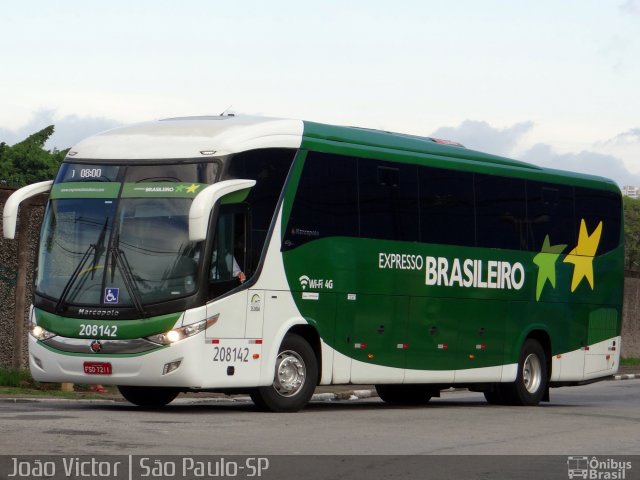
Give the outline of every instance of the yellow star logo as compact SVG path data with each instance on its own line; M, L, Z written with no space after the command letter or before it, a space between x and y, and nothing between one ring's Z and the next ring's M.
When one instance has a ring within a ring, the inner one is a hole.
M571 286L571 292L574 292L583 278L586 278L592 290L594 289L593 268L593 259L596 253L602 233L603 224L601 221L593 232L589 235L584 218L581 221L577 246L567 254L564 260L565 263L570 263L574 264L574 269Z
M187 193L195 193L195 192L199 187L200 185L193 184L186 189Z

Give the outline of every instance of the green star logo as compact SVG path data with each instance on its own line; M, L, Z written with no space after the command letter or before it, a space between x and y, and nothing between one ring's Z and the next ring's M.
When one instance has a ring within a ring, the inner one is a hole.
M555 288L556 282L556 268L555 266L559 256L566 247L566 244L556 245L550 245L550 240L548 235L546 235L541 251L534 257L533 261L539 268L537 280L536 293L536 300L539 301L543 289L547 281Z
M177 192L181 192L185 190L186 186L181 184L179 185L175 188L176 193Z

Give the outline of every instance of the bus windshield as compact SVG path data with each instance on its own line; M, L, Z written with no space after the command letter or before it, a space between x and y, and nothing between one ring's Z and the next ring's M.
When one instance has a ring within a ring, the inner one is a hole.
M172 172L171 176L163 174L161 165L156 170L161 176L156 179L147 175L148 167L122 167L105 175L105 169L95 165L90 168L63 167L53 187L51 199L44 218L35 285L37 293L58 301L58 308L62 304L125 307L153 304L191 295L197 290L196 281L201 244L188 240L188 216L193 197L205 186L204 181L214 180L189 173L189 165L184 166L187 173L180 178L182 172ZM90 177L82 182L76 181L81 173Z
M76 304L111 304L125 306L132 304L132 293L125 283L126 268L143 303L154 303L194 293L196 285L197 255L198 246L188 240L188 211L191 201L187 199L123 199L116 215L115 202L95 199L59 199L52 201L43 224L43 239L39 254L39 267L35 285L38 292L52 298L59 298L86 251L94 244L94 249L69 288L65 301ZM115 262L113 251L121 253L124 262ZM106 299L108 289L112 295ZM111 245L106 244L111 237Z

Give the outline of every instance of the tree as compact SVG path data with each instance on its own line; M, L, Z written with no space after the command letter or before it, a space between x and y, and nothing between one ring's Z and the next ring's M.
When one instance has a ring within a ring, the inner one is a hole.
M54 149L50 151L43 147L54 131L55 126L51 125L31 135L24 140L12 146L8 146L5 142L0 143L0 180L3 185L19 187L32 183L45 180L53 179L60 164L69 149L61 151Z
M640 270L640 200L631 198L623 195L624 224L625 246L625 268L632 270Z

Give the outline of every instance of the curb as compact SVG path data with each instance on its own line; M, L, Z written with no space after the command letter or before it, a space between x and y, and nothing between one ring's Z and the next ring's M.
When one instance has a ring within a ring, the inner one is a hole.
M80 402L85 403L106 403L104 402L113 403L122 403L122 401L107 398L103 399L61 398L43 397L4 397L0 399L0 403L12 403L16 404L29 403L76 403Z
M370 390L357 390L347 391L336 393L324 393L314 394L311 399L311 401L322 401L345 400L357 400L367 398L376 397L378 396L375 390Z
M80 399L36 397L6 397L0 399L0 403L57 403L61 402L66 403L78 402L87 403L123 403L123 400L106 399ZM322 401L357 400L366 398L377 397L375 390L353 390L336 393L319 393L312 396L311 401ZM185 405L197 405L214 403L239 402L251 402L250 396L234 396L232 397L222 397L218 398L214 397L206 398L179 398L173 401L172 404Z
M615 380L623 380L640 379L640 374L618 374L613 376L614 381Z

